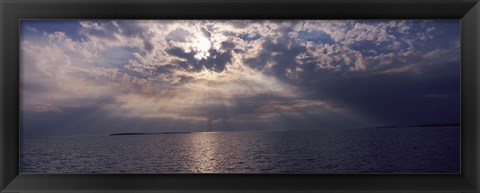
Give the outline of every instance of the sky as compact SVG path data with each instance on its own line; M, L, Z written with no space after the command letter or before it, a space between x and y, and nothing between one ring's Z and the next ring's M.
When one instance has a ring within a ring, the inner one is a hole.
M285 130L360 128L390 125L407 125L460 122L460 20L22 20L20 24L21 100L21 131L23 136L103 135L122 132L211 131Z

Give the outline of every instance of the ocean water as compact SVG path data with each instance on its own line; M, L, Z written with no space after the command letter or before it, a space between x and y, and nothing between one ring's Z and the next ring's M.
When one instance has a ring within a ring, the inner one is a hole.
M20 173L27 173L218 173L340 173L344 174L355 173L460 173L460 129L443 127L435 128L384 128L283 131L241 132L208 132L173 134L78 137L58 137L22 139L20 158Z

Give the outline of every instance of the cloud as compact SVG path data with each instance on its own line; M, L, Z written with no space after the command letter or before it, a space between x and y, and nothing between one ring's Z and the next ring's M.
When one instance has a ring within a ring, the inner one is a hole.
M353 50L343 45L335 44L327 44L317 45L307 42L306 45L307 51L301 54L296 57L298 63L301 64L313 63L316 67L316 70L322 69L322 70L345 71L349 71L364 70L366 66L365 65L365 60L363 56L360 52Z
M396 113L381 115L380 111L387 111L389 106L407 112L406 108L380 101L389 97L403 103L418 104L432 93L453 93L455 87L448 84L448 92L436 86L441 77L455 78L460 59L459 32L448 27L459 25L454 22L403 20L277 20L273 21L263 20L248 21L240 20L87 20L79 21L71 20L77 26L79 31L45 31L43 36L21 35L22 94L22 110L30 115L37 114L57 116L70 113L109 114L102 117L108 120L128 120L143 125L151 124L171 129L182 127L194 130L199 128L209 130L247 127L252 128L322 127L352 127L390 121L394 123ZM403 91L414 93L418 98L402 100L402 92L384 93L388 82ZM416 85L412 90L402 88L415 84L413 76L424 81L420 86L437 88L425 93L421 92ZM114 126L119 129L127 129L120 126ZM365 91L355 90L364 87Z
M440 58L450 60L457 60L459 59L458 50L457 51L454 47L453 49L436 49L426 53L421 57L424 59L431 60L435 60ZM450 57L445 57L445 56L449 56Z
M38 32L38 30L36 28L32 27L30 27L26 26L25 28L30 31L33 32Z
M428 72L437 69L443 68L443 66L448 65L453 67L459 69L460 55L460 51L459 47L452 47L447 49L440 48L432 50L428 52L424 53L415 60L410 63L405 64L398 67L391 67L380 72L381 73L409 73L407 72L413 73L420 74L424 72Z

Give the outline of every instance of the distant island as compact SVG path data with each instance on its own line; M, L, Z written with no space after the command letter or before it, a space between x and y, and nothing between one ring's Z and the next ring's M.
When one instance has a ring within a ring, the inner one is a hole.
M109 134L109 136L113 136L128 135L153 135L170 134L180 134L193 133L191 132L162 132L160 133L113 133Z
M374 128L394 128L411 127L453 127L460 126L460 123L446 123L444 124L429 124L415 125L399 126L397 125L387 126L371 127Z
M404 126L398 125L380 126L376 127L364 127L367 128L403 128L422 127L459 127L460 125L460 123L445 123L443 124L430 124L412 125L408 125ZM193 132L165 132L151 133L131 132L127 132L123 133L112 133L107 135L109 136L113 136L132 135L154 135L173 134L182 134L195 133Z

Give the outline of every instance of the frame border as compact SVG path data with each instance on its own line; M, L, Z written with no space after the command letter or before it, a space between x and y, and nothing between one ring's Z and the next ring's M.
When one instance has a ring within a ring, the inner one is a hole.
M0 143L0 192L128 192L306 192L428 192L480 192L480 155L479 151L480 143L479 120L480 96L480 4L478 0L301 0L143 0L136 1L122 0L115 1L110 0L0 0ZM164 175L142 174L129 175L99 174L92 175L28 174L18 174L19 122L19 19L25 19L448 19L461 19L461 46L462 68L461 73L462 135L462 174L328 174L310 175L262 174L171 174Z

